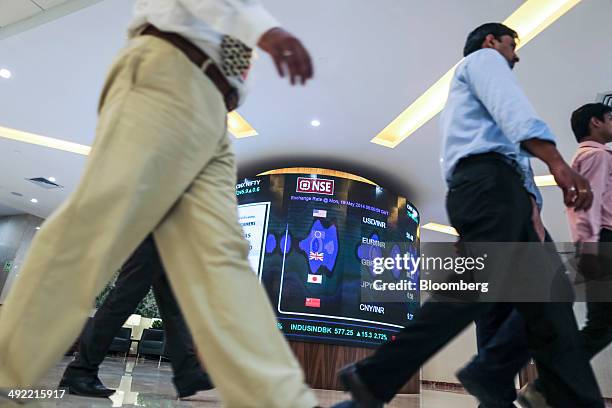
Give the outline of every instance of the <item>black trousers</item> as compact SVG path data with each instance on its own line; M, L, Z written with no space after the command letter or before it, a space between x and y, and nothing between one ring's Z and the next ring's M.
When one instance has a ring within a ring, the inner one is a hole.
M196 354L191 336L169 284L152 236L148 236L123 266L117 279L115 286L96 313L83 330L80 340L78 356L66 368L63 378L97 376L99 366L104 359L115 335L152 287L164 326L167 355L170 359L174 375L173 380L177 390L189 389L203 381L208 381L208 377L203 370Z
M586 287L587 291L587 318L585 326L582 331L586 349L590 359L598 353L612 342L612 302L606 302L601 298L608 298L612 297L610 290L612 287L612 254L610 250L612 243L612 230L604 229L600 230L599 258L600 264L603 274L600 278L591 281L587 281ZM595 301L588 301L591 296L599 300Z
M524 321L520 314L516 311L513 304L507 303L499 303L488 313L476 320L476 329L478 353L464 369L470 377L478 381L497 396L499 407L511 407L516 398L516 392L514 378L531 357L528 350L526 330Z
M478 353L464 369L470 377L478 381L485 386L498 397L498 406L503 407L511 407L516 398L516 391L514 378L529 361L531 357L529 353L525 322L512 303L498 303L488 313L475 320ZM546 232L545 242L552 242L550 235Z
M507 407L515 400L514 378L531 357L528 350L528 343L524 321L511 304L499 304L491 312L476 321L478 348L478 354L470 363L466 369L473 378L477 378L497 394ZM602 299L588 301L589 290L591 286L596 290L604 290L603 298L610 297L609 289L612 277L612 256L609 245L612 240L612 231L603 228L600 232L600 245L599 258L603 276L587 282L587 319L585 326L580 332L588 359L592 358L612 342L612 303L602 301ZM537 381L537 386L542 386L541 381Z
M491 154L470 157L460 162L452 178L447 199L447 210L452 224L459 232L464 242L539 242L531 220L531 202L520 177L513 167ZM555 397L550 403L556 407L604 407L603 399L579 337L571 303L517 303L513 304L526 323L529 348L536 361L547 394ZM468 302L439 302L434 299L423 304L420 311L396 337L395 341L384 344L373 355L357 363L357 372L370 390L381 400L390 401L407 380L415 374L423 364L472 322L488 313L495 307L496 303Z

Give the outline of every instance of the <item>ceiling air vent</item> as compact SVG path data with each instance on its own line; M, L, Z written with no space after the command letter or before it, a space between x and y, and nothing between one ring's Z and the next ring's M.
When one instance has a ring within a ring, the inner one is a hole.
M41 177L35 177L37 178L33 178L25 179L40 187L46 189L60 189L64 187L56 183L52 182L45 178Z
M598 94L597 101L600 102L604 103L604 104L612 107L612 91L608 91L610 92L606 92Z

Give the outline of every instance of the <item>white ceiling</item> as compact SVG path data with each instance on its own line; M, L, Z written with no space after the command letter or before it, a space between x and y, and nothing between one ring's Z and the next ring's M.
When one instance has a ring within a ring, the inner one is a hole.
M393 150L368 142L375 135L458 60L468 31L486 21L502 21L523 2L519 0L333 0L290 1L282 0L262 0L269 10L291 31L299 35L314 57L316 79L305 88L292 88L278 78L268 56L261 56L252 73L252 94L239 112L258 130L259 136L238 140L234 144L242 176L268 169L287 166L324 166L359 174L410 198L421 211L423 221L447 222L444 207L445 188L438 169L439 135L437 117ZM87 8L0 40L0 66L13 70L12 80L0 80L0 125L90 145L94 135L97 99L105 72L125 38L125 28L130 19L132 0L105 0ZM584 0L519 52L522 59L515 71L539 113L556 133L562 153L569 159L576 147L568 125L569 115L574 108L593 99L598 91L612 89L612 55L609 51L609 18L612 14L612 0ZM86 158L0 138L0 202L45 218L76 186ZM556 240L570 239L557 188L546 187L544 219ZM65 191L45 191L25 181L24 177L55 176ZM439 233L423 232L425 240L451 239ZM317 129L308 124L314 117L323 123ZM22 200L9 194L11 190L25 194ZM537 165L536 174L546 174L546 169ZM29 203L31 196L40 199L38 204Z
M0 28L16 22L27 18L39 13L43 10L34 3L28 0L0 0L0 9L2 10L2 14L0 14Z
M18 210L11 207L6 206L0 203L0 217L14 215L23 213L23 211Z
M0 0L0 40L57 19L103 0Z
M2 12L0 15L0 27L4 27L21 21L34 16L45 11L68 1L69 0L0 0L0 9Z

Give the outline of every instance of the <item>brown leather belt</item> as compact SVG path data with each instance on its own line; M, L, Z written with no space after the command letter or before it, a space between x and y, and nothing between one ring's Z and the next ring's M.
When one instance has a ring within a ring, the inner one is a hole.
M170 43L185 54L187 58L193 62L197 66L201 68L205 67L202 72L212 81L223 96L227 110L230 112L236 109L239 99L237 90L230 84L225 76L211 58L198 47L183 37L178 34L169 32L164 32L149 24L141 31L140 35L149 35L157 37Z

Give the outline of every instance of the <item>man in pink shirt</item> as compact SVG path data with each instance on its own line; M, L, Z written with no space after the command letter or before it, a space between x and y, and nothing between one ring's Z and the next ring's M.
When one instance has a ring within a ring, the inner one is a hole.
M589 180L593 193L593 204L588 211L574 211L568 208L568 216L573 240L577 245L578 269L586 281L587 313L587 321L582 333L588 355L591 358L612 342L612 271L612 149L605 146L612 141L612 107L599 103L591 103L581 107L572 114L571 125L579 146L572 163L573 169Z

